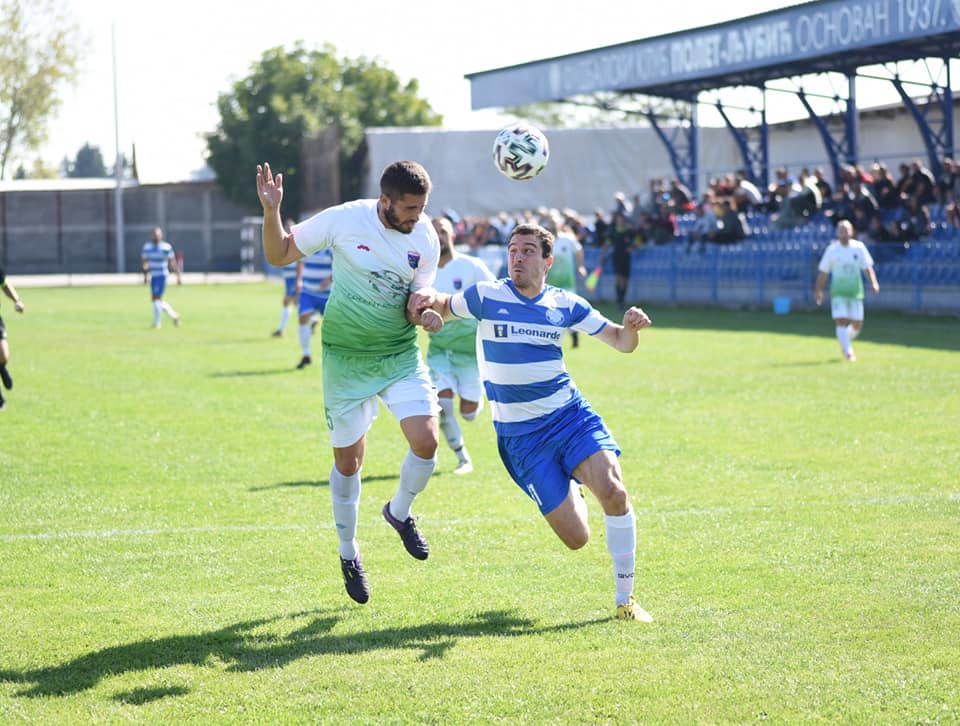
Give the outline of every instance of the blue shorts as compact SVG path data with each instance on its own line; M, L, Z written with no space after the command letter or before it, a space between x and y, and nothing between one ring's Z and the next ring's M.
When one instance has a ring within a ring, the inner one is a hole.
M292 298L296 296L296 278L284 278L285 288L285 297Z
M583 398L556 413L544 428L524 435L508 437L498 436L498 447L501 459L514 481L538 506L542 514L548 514L561 504L568 494L573 470L590 455L602 450L613 450L618 456L622 452L601 418Z
M308 312L317 312L323 315L329 297L329 293L325 293L317 294L302 290L298 302L298 313L302 315Z
M167 275L152 275L150 281L152 297L157 298L161 298L165 291L167 280Z

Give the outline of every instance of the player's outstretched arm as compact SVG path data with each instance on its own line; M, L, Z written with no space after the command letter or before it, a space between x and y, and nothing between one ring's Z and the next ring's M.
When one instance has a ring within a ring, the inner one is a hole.
M642 309L636 307L632 307L624 313L622 325L610 322L595 336L620 352L629 353L636 349L639 342L639 331L651 325L652 321Z
M280 215L280 208L283 195L282 174L278 174L274 177L268 163L257 166L257 194L263 209L263 217L262 240L265 257L270 264L276 266L284 266L301 258L303 255L293 242L293 237L284 231Z

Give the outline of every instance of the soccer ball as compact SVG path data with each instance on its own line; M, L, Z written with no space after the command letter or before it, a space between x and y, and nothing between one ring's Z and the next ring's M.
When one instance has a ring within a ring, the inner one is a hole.
M549 145L546 137L539 129L529 124L520 122L504 128L498 133L493 146L493 159L498 170L509 179L519 181L532 179L541 173L547 164L549 153Z

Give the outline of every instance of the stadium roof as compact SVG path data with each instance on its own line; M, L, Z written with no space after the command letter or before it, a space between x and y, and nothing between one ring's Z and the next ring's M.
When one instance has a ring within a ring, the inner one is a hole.
M903 0L820 0L718 24L467 75L471 85L471 107L475 109L565 100L578 95L610 91L692 100L703 90L747 85L762 86L767 80L831 71L850 73L859 67L904 60L957 57L960 53L960 0L910 3Z

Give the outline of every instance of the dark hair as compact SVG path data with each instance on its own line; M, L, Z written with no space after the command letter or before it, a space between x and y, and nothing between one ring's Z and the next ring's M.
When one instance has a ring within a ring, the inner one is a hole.
M508 245L516 235L529 235L535 237L540 244L543 258L549 258L553 253L553 246L555 238L551 232L540 225L528 223L521 223L514 227L510 234L508 241Z
M380 180L380 191L391 199L396 199L406 194L417 195L424 195L430 193L432 186L428 172L418 163L413 161L397 161L386 167L382 173Z

